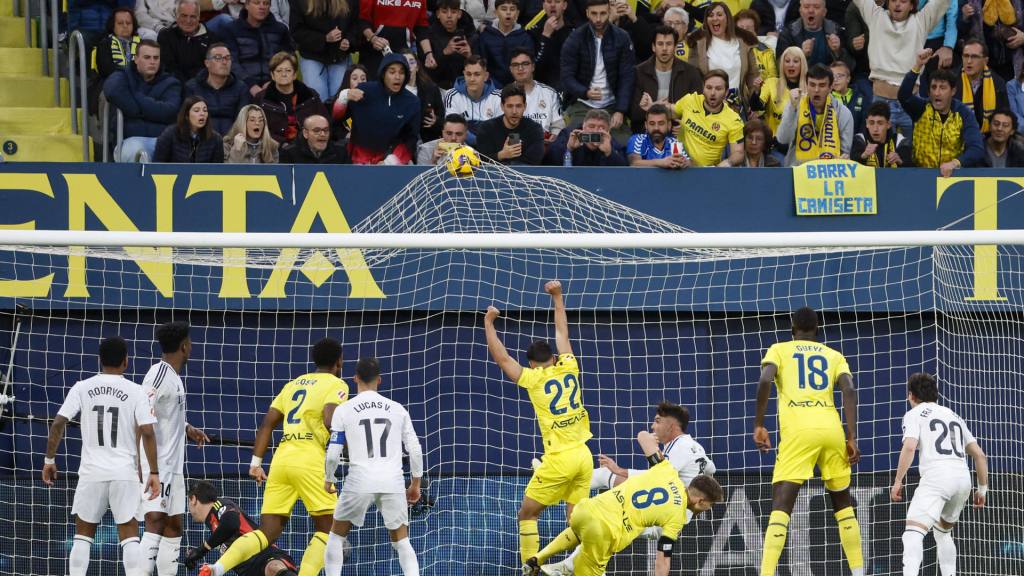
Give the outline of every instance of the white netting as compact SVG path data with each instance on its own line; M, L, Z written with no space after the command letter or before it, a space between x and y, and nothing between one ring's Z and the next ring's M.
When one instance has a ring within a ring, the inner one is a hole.
M643 466L631 438L652 419L652 406L665 399L690 406L693 433L716 463L730 501L686 528L673 574L756 574L769 507L772 457L758 454L750 439L758 366L765 348L788 336L790 311L807 304L823 311L822 340L846 354L858 387L862 459L853 485L869 574L899 574L904 507L888 503L887 489L899 450L907 374L921 369L939 373L944 400L964 416L991 456L994 490L989 511L967 511L957 533L961 574L1024 574L1021 395L1021 254L1017 247L1000 248L1000 302L966 300L974 291L973 247L852 249L568 249L555 246L547 249L461 250L260 250L88 248L83 260L69 259L67 247L9 247L0 252L3 279L27 281L55 273L44 296L7 299L0 321L14 364L3 392L14 396L0 423L0 574L64 574L73 525L69 513L79 441L74 428L58 455L65 481L49 490L37 480L48 423L71 384L96 370L95 348L101 335L121 334L133 345L130 376L138 382L156 356L154 326L171 318L191 321L195 348L185 374L189 420L215 438L213 446L187 450L186 476L211 479L256 518L262 493L245 475L255 428L281 384L308 369L308 346L327 334L345 344L344 376L350 376L357 356L376 355L386 372L382 391L409 406L424 446L428 485L423 503L413 509L411 533L424 575L509 574L519 565L516 512L540 438L526 394L504 378L486 353L481 310L494 303L505 311L497 327L510 350L520 361L531 339L554 337L544 281L558 277L565 287L574 347L581 361L585 404L593 422L592 450L614 456L622 465ZM484 165L473 179L452 179L442 169L425 173L352 229L357 232L590 232L689 232L678 226L622 206L556 179L524 175L500 166ZM811 482L797 503L782 573L825 575L845 570L831 509L820 482ZM345 574L391 574L400 572L383 528L374 516L355 536ZM117 573L117 535L108 525L98 536L91 573ZM613 560L608 574L648 574L649 543L643 542ZM300 506L279 543L299 560L312 528ZM561 506L542 515L541 534L545 543L565 525ZM197 542L202 530L186 516L186 545ZM927 574L936 571L931 551Z

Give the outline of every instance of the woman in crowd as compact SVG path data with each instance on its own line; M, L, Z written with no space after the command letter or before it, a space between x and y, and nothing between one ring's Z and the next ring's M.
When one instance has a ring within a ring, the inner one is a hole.
M276 164L279 160L279 145L270 135L266 127L266 119L263 109L253 103L245 106L240 110L232 127L223 138L223 154L227 163L266 164Z
M293 0L296 5L290 12L290 30L301 56L300 69L306 85L317 92L321 100L325 102L339 91L350 62L350 53L357 48L354 44L359 39L358 22L359 9L357 0Z
M341 89L334 99L336 101L341 92L356 87L369 80L368 72L365 66L361 64L353 64L347 71L342 83ZM346 143L351 129L351 118L343 119L332 109L332 138L335 142L342 143Z
M291 143L299 132L305 118L311 115L318 114L326 116L326 110L317 93L296 79L297 59L293 54L286 52L279 52L271 58L269 66L272 81L254 100L265 112L268 132L280 144Z
M806 92L807 61L803 50L797 46L791 46L784 51L779 59L778 67L781 71L780 78L769 78L761 87L759 94L759 100L763 107L764 113L763 119L769 129L773 132L777 130L785 107L790 100L790 91L797 88L802 92Z
M155 162L192 163L223 163L224 156L221 136L210 127L207 103L197 95L186 98L178 114L176 124L167 127L157 140L153 160Z
M419 67L415 54L409 48L401 51L409 65L410 73L406 88L419 98L421 105L422 124L420 131L421 141L426 142L440 138L445 111L442 94L438 86Z
M106 78L115 71L125 69L132 61L136 53L137 47L141 39L138 33L138 24L132 9L125 7L120 7L113 11L107 23L107 36L100 40L96 47L96 66L101 86Z
M746 109L751 97L760 87L762 82L753 48L759 43L757 37L745 30L737 29L730 11L724 2L714 2L709 5L706 15L704 27L689 36L688 41L690 49L689 62L700 69L703 74L716 68L725 71L729 78L729 94L727 100L731 106Z
M753 118L744 125L744 163L740 166L747 167L780 167L780 161L768 154L769 144L772 140L772 133L766 124L757 118Z

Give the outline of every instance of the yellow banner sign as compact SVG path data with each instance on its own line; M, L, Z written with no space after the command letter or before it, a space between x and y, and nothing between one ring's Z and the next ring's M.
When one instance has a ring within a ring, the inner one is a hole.
M794 191L797 216L842 215L864 215L877 213L877 201L874 168L847 160L817 160L793 167Z

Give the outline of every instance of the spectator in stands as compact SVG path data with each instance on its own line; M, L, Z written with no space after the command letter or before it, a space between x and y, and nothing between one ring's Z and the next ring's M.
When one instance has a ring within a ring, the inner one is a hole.
M419 99L405 88L410 72L406 58L400 54L390 54L385 56L378 71L379 80L366 82L353 89L343 90L335 104L335 111L350 115L352 120L349 148L353 163L397 165L412 163L418 141L421 123Z
M410 74L405 88L419 98L422 123L420 129L420 141L434 140L440 137L442 128L442 120L445 116L445 111L442 94L439 88L426 74L420 67L415 55L409 48L400 51L405 58L410 70Z
M253 101L263 109L266 116L268 130L273 138L282 145L292 142L299 133L299 128L307 117L315 114L327 117L327 112L317 93L296 78L297 58L289 52L279 52L270 59L269 67L273 81L263 91L256 95Z
M678 39L675 49L675 58L688 62L689 49L686 40L688 35L689 21L689 16L685 9L678 7L671 7L666 10L662 17L662 24L671 28L676 31Z
M463 70L463 76L455 81L454 87L446 92L444 98L444 106L447 113L457 113L466 118L471 135L470 142L474 142L474 135L479 123L497 116L501 114L500 99L491 98L491 94L496 90L495 85L490 81L486 62L479 56L474 54L467 58Z
M574 166L627 166L628 162L626 158L625 149L614 141L610 133L610 116L605 110L595 109L587 113L582 124L571 129L565 130L552 144L547 152L546 163L551 165Z
M462 10L460 0L439 0L426 34L436 67L424 66L428 74L440 87L446 90L450 89L461 74L466 60L472 53L472 46L477 44L477 34L471 17Z
M840 25L826 18L825 0L800 0L800 19L789 24L781 31L776 48L780 52L791 46L800 46L804 52L810 66L821 63L827 66L836 61L845 61L851 69L854 61L845 48L841 35Z
M304 119L301 136L289 145L283 148L280 154L280 163L291 164L349 164L349 156L346 150L331 140L329 123L326 117L318 114L314 114Z
M936 55L935 59L929 62L922 76L922 81L926 83L931 71L936 65L941 68L951 69L960 63L955 61L954 54L957 44L958 37L959 1L951 0L950 4L936 26L930 31L926 38L925 47L933 49ZM930 0L919 0L916 9L921 10Z
M385 49L393 53L397 53L406 48L414 48L417 41L427 67L436 67L437 63L432 53L427 32L429 24L427 17L427 0L362 0L359 4L360 23L361 33L364 41L360 47L359 61L373 73L378 71L383 58L387 53Z
M636 67L635 84L630 106L631 125L634 131L641 133L646 127L645 117L648 109L655 103L669 106L687 94L701 92L703 85L702 74L693 66L675 57L675 47L679 41L674 29L663 25L656 28L652 46L653 56Z
M67 23L69 31L79 31L83 36L87 55L102 37L112 32L110 18L114 11L120 8L129 10L133 12L134 3L129 0L67 0ZM137 23L134 29L138 28Z
M164 70L174 75L184 84L196 76L204 67L205 56L210 45L218 41L199 20L200 8L198 0L177 0L175 23L159 31L158 42L161 47L161 59Z
M627 148L628 159L630 166L649 167L659 167L669 169L680 169L690 166L690 160L683 145L671 135L672 125L670 108L660 103L656 103L647 108L645 122L645 132L633 134L630 139Z
M753 0L750 5L750 9L754 10L760 17L760 26L757 32L757 36L773 35L778 36L788 23L800 19L799 6L799 0ZM781 51L776 48L777 53Z
M250 104L243 107L239 112L233 125L227 132L222 141L226 163L260 164L276 164L279 160L279 145L270 135L266 127L266 119L263 111L258 105Z
M633 45L635 62L646 60L652 55L651 47L653 40L653 30L657 22L651 22L645 17L641 17L638 11L649 14L646 7L642 3L623 0L610 0L610 22L623 30L629 35Z
M985 39L990 57L989 66L997 74L1003 78L1011 78L1016 76L1024 66L1024 9L1020 0L961 1L963 18L959 22L959 37L965 39L972 38Z
M153 158L153 162L172 163L224 163L224 153L222 136L210 128L208 109L204 100L197 96L190 96L185 99L178 115L176 124L167 127L157 139Z
M238 19L232 21L226 29L224 40L232 55L232 73L249 87L250 93L254 96L264 89L272 79L268 65L271 57L279 52L292 50L291 41L287 27L276 19L270 12L270 0L246 0L246 5L239 15Z
M486 0L463 0L462 6L465 11L473 20L475 28L480 31L494 23L496 19L495 9L496 10L494 2Z
M989 120L996 108L1009 108L1006 82L989 68L987 47L983 41L976 39L969 39L964 42L962 49L963 67L961 81L957 83L954 97L973 111L983 134L989 132Z
M930 48L918 52L914 66L905 76L898 93L900 105L914 121L913 155L915 166L927 168L939 168L941 175L948 178L956 168L978 166L984 162L984 147L979 127L972 111L952 96L958 79L950 72L941 68L934 71L930 80L928 101L913 93L920 72L932 55Z
M870 68L867 47L870 34L866 23L857 5L851 1L847 6L845 16L845 38L847 48L854 60L853 74L855 79L854 83L863 85L862 91L871 93ZM872 0L878 5L884 8L885 0Z
M738 12L735 16L736 29L745 30L758 37L758 43L753 47L753 51L761 78L766 81L779 76L777 68L774 49L766 44L757 33L760 27L760 18L755 10L748 9Z
M534 50L533 40L529 33L520 26L517 21L519 16L518 0L495 0L495 9L496 19L493 24L486 26L480 33L478 37L478 45L475 51L487 62L490 77L499 88L513 81L508 65L512 50L517 49Z
M705 74L702 92L698 94L688 94L675 103L674 112L680 123L677 139L682 142L694 166L737 166L741 164L744 152L742 147L743 123L740 117L734 110L727 106L725 100L728 93L728 76L723 70L711 70ZM727 145L729 155L723 160Z
M1024 125L1024 90L1022 82L1024 79L1024 66L1021 71L1013 80L1007 82L1007 94L1009 107L1015 115L1017 122L1018 129Z
M773 137L771 131L765 123L759 119L755 118L747 122L743 130L743 141L744 157L742 167L779 167L780 163L775 157L767 152Z
M141 38L138 33L138 25L134 14L130 8L122 7L116 9L111 13L107 23L107 36L98 42L96 46L96 66L100 84L116 70L123 70L130 65L137 52Z
M985 139L985 147L986 165L993 168L1019 168L1024 167L1024 147L1015 136L1017 129L1017 120L1012 111L1007 108L999 108L992 115L990 119L990 130Z
M424 165L436 165L443 161L447 153L466 142L469 133L466 121L460 114L448 114L444 120L441 138L424 142L418 147L417 156L417 164Z
M797 46L790 46L781 54L779 66L782 71L782 76L764 82L759 92L759 101L764 112L763 119L770 131L776 134L784 111L790 99L791 90L807 91L807 72L808 66L803 50Z
M208 29L220 38L224 38L227 33L226 29L230 26L232 21L238 19L244 7L244 0L203 0L203 8L206 13L207 1L212 10L221 13L206 22ZM271 0L270 11L277 21L288 27L290 20L290 7L289 0Z
M164 29L176 23L176 0L137 0L135 4L135 12L139 27L140 36L145 39L158 40L158 34Z
M346 146L351 129L351 118L346 116L347 104L339 104L341 93L352 88L358 88L360 84L368 81L369 75L365 67L357 63L350 66L343 81L342 89L332 103L331 117L332 123L332 140Z
M539 165L544 157L544 136L542 126L530 119L524 117L526 105L526 95L521 87L514 83L504 87L501 91L500 96L502 115L483 122L478 126L476 147L479 152L504 164L526 164Z
M590 109L601 109L611 113L611 129L616 139L624 141L628 139L628 131L624 125L629 108L635 80L635 62L632 42L627 32L609 22L610 9L609 0L587 0L586 12L588 23L576 29L565 42L561 56L561 80L569 106L566 111L569 124L579 123Z
M849 109L853 118L854 126L854 134L862 131L864 127L865 114L872 101L871 94L862 92L860 86L851 84L852 77L850 69L845 62L838 60L830 65L834 80L832 86L833 96Z
M733 105L743 109L750 101L750 96L758 91L764 82L759 75L757 63L753 49L758 43L757 37L744 30L738 30L726 5L721 2L713 2L707 11L705 27L690 35L688 41L691 51L690 62L698 67L705 74L711 70L722 70L727 74L729 90L727 100Z
M532 51L524 49L516 49L511 52L510 67L513 79L524 91L526 95L526 109L524 115L541 125L545 135L545 142L552 142L565 127L564 119L561 109L561 99L559 94L551 87L536 81L534 77L535 64Z
M934 0L919 11L914 10L914 0L889 0L886 10L876 4L874 0L852 0L858 8L870 32L870 41L867 46L871 70L870 75L873 85L873 99L888 102L892 113L891 122L911 140L914 124L910 116L903 110L898 97L898 88L905 75L914 65L914 54L924 46L927 36L943 17L948 6L948 0Z
M536 47L536 69L535 76L537 80L552 87L557 91L562 92L563 88L561 84L560 67L562 47L574 29L574 24L566 12L567 6L567 0L543 0L543 14L538 14L534 21L526 25L527 30L531 33Z
M868 108L865 123L865 129L855 135L851 149L851 159L867 166L896 168L913 166L913 153L910 141L901 134L893 130L890 118L891 112L887 102L875 102Z
M132 66L112 73L104 84L103 91L107 98L124 116L124 140L121 144L117 156L120 162L135 162L144 151L146 158L152 158L157 139L167 125L174 123L182 100L182 86L175 77L160 70L160 47L154 40L141 40Z
M185 84L185 96L199 96L207 103L211 124L214 130L222 134L226 134L235 121L238 111L244 106L250 103L252 99L247 87L231 73L231 54L226 45L222 43L214 43L208 48L205 60L205 69Z
M350 54L356 47L352 44L360 38L358 26L359 0L294 0L295 6L290 12L290 30L292 38L302 57L300 63L301 74L305 84L317 93L321 101L325 102L339 91L350 61Z
M789 146L785 166L796 166L812 160L848 158L854 133L852 114L832 94L833 75L830 69L821 63L810 67L807 74L807 93L803 94L796 90L790 91L790 100L784 111L776 136L780 142Z

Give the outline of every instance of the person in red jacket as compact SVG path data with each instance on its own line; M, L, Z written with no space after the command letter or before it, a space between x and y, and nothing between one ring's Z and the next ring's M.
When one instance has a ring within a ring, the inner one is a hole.
M384 56L393 53L397 53L406 48L415 48L417 40L427 69L436 68L437 62L433 54L427 33L429 24L427 16L427 0L364 0L359 2L359 13L361 33L365 42L360 50L360 62L371 71L377 71Z

